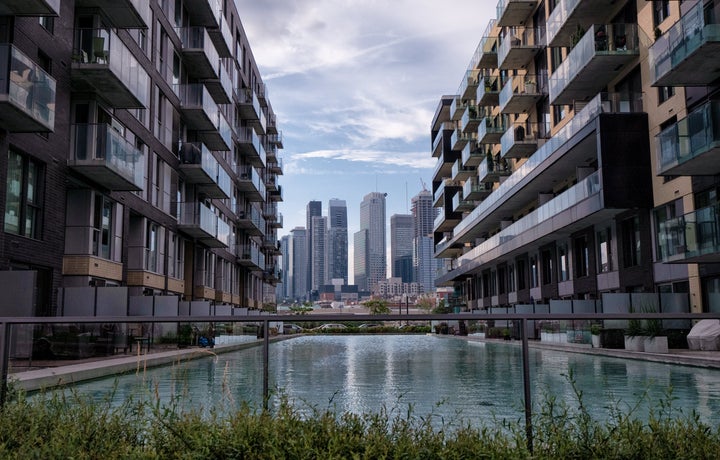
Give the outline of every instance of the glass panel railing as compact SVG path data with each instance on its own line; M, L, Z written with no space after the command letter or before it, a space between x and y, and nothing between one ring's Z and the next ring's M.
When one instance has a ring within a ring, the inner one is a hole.
M466 94L465 94L468 89L469 88L477 86L478 82L478 78L480 74L480 70L475 69L471 69L466 71L464 77L461 82L459 86L456 94L465 99L467 99Z
M128 89L144 107L148 107L149 101L149 75L112 29L94 28L81 28L76 30L76 48L73 59L82 64L106 65Z
M659 172L692 159L706 152L712 148L720 145L720 101L709 101L691 112L684 118L667 128L657 135L657 139L659 162Z
M11 44L0 45L0 94L6 93L10 102L50 130L54 130L56 91L56 81L44 70L27 56Z
M690 212L682 216L659 223L658 228L658 258L663 261L679 256L683 259L702 256L709 254L720 253L720 204L715 204Z
M565 125L553 136L547 140L537 151L520 166L487 198L471 213L454 228L456 235L473 225L478 218L487 212L500 201L512 196L512 189L537 168L541 166L549 157L591 121L601 113L634 113L643 111L641 96L637 94L623 95L616 93L599 93Z
M494 117L490 117L486 116L481 121L478 128L478 140L483 141L486 136L490 134L494 134L499 135L503 134L506 130L506 125L505 116L499 115Z
M231 150L233 145L232 135L233 131L225 116L222 112L218 111L217 130L226 146L225 151Z
M242 93L242 99L240 100L240 104L248 105L252 105L254 112L254 116L259 118L261 111L260 104L255 92L248 88L246 88Z
M501 155L505 155L516 143L538 143L540 139L545 139L549 136L550 128L549 123L542 122L526 122L515 122L511 124L501 138Z
M177 33L180 38L183 50L203 50L208 62L212 67L215 75L219 75L219 67L220 59L217 51L207 32L206 27L186 27L176 29Z
M460 124L463 128L468 126L472 122L479 122L478 114L478 110L476 106L468 105L465 110L461 119Z
M439 198L444 194L445 186L445 182L443 179L439 185L435 192L434 193L433 198L434 202L438 201Z
M516 48L539 47L544 46L545 40L545 28L507 27L506 35L500 43L498 51L498 64L503 63L512 49Z
M705 14L703 2L699 2L691 9L675 24L653 43L649 50L649 63L652 74L652 82L656 81L697 50L700 46L709 41L720 41L720 26L715 15Z
M486 34L481 38L479 42L468 66L468 69L475 69L481 61L484 56L490 54L497 53L497 45L498 37L488 35L494 24L495 20L493 19L486 30Z
M571 208L591 196L601 192L600 172L596 171L592 174L522 218L486 240L459 258L457 268L469 262L487 252L533 228L540 224L552 218L561 212Z
M486 155L478 167L478 173L477 175L480 181L481 181L491 174L501 174L504 176L511 174L511 167L507 160L503 159L497 161L490 155Z
M198 227L211 236L215 237L217 233L217 224L218 218L211 209L197 202L181 202L178 207L179 211L178 221L180 225L189 226L194 226Z
M210 177L215 178L218 162L210 150L201 142L184 142L180 148L180 160L182 164L194 164L201 165L202 170Z
M549 81L549 88L550 102L554 101L577 76L595 56L638 54L639 46L637 24L594 24L590 28L574 46L566 58L551 75Z
M555 7L548 17L546 26L547 28L547 42L551 43L577 6L582 0L560 0L556 3Z
M90 165L97 164L98 160L102 161L105 166L135 185L139 189L144 189L143 185L145 169L145 158L143 152L135 147L132 143L127 140L109 124L74 124L74 146L70 160L71 164L78 165Z
M219 163L217 166L217 171L216 180L219 187L227 197L233 196L232 191L232 180L230 176L222 166Z
M179 94L182 106L186 109L202 109L210 120L213 122L217 129L220 118L217 105L203 83L193 83L191 84L185 84L177 85L177 94Z
M223 219L217 218L217 228L216 239L222 243L226 246L230 247L231 233L231 228L229 224L222 220Z

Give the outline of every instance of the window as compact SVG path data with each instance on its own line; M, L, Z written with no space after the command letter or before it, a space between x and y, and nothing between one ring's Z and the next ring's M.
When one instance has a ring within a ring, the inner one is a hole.
M168 270L169 270L169 276L178 279L182 279L184 276L184 240L174 233L171 233L169 247L170 258Z
M656 27L664 21L670 14L669 9L669 0L663 0L659 1L655 0L653 3L653 16L654 26Z
M589 275L589 251L587 238L585 236L574 239L574 257L575 277L577 278L587 276Z
M567 106L563 105L554 105L552 106L553 114L553 120L556 125L567 116Z
M623 254L623 263L625 267L628 267L640 265L641 259L641 247L639 223L639 218L636 216L622 222Z
M158 266L157 262L158 260L158 240L159 228L157 224L150 221L147 226L145 250L145 269L152 272L157 272Z
M660 104L664 102L670 98L671 97L675 95L675 88L671 86L663 86L657 88L658 92L658 103Z
M515 266L511 264L512 265L508 265L508 269L507 271L508 275L507 279L508 283L507 282L508 288L508 292L515 292L516 289L515 284Z
M96 194L94 201L93 226L93 242L92 251L93 255L106 259L111 259L111 252L113 224L113 202L103 195Z
M567 245L559 245L558 248L558 255L559 277L559 281L569 281L569 269L568 250Z
M538 267L537 258L534 256L530 258L530 283L531 281L530 287L535 288L539 286Z
M48 16L43 16L39 17L39 24L50 33L52 34L54 31L54 17Z
M205 254L205 269L204 286L209 287L214 287L214 283L215 261L215 254L206 249Z
M657 239L656 244L656 255L659 261L665 260L671 256L682 254L686 251L685 242L685 231L682 219L677 219L677 217L682 215L682 200L676 200L653 210L653 214L655 222Z
M553 273L553 258L551 250L546 250L542 252L542 259L541 257L542 265L542 283L545 285L552 283Z
M611 244L611 231L609 227L598 232L597 235L598 263L598 272L603 273L608 272L612 270L611 249L610 242Z
M527 289L527 264L526 260L517 260L517 282L518 290L522 290Z
M39 239L41 235L42 201L42 182L41 177L43 169L40 163L31 158L9 150L8 155L8 169L7 176L4 231L24 236L30 238Z

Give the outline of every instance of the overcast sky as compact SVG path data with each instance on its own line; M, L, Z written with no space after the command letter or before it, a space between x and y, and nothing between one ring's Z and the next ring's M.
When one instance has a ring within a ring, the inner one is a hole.
M349 241L359 228L359 206L364 194L375 191L387 193L388 245L390 215L409 213L409 200L422 189L422 181L431 189L431 176L437 160L430 155L430 122L442 95L455 94L477 45L490 19L495 17L495 0L449 0L444 2L420 0L262 0L236 0L242 21L283 134L284 150L280 151L284 173L279 182L284 190L284 202L279 206L285 220L279 236L287 234L296 226L305 226L305 207L310 200L321 200L325 216L329 198L344 199L348 204Z

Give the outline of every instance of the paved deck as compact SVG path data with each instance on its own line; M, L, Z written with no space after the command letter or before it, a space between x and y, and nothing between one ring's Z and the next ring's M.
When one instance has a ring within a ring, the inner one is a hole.
M205 348L192 348L152 352L153 353L90 360L64 365L62 361L54 361L52 367L13 373L9 375L9 380L18 388L28 391L50 388L122 373L141 372L147 368L171 364L252 347L260 346L264 340L260 339L233 345L217 346L213 349ZM658 354L628 351L620 349L592 348L588 345L542 343L538 341L529 341L529 347L534 348L548 349L566 352L601 355L626 359L635 359L670 364L720 369L720 351L696 351L673 349L667 354ZM521 341L507 341L470 336L432 335L439 338L506 344L520 347ZM279 336L269 339L274 342L298 336Z

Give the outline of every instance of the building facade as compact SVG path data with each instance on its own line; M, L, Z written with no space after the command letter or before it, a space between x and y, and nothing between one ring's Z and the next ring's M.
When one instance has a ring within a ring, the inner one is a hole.
M433 228L435 257L449 260L437 283L452 287L470 309L554 303L562 300L591 301L613 294L653 293L672 300L662 307L672 311L720 311L718 296L719 264L716 163L711 159L718 137L718 68L711 64L720 46L710 31L717 29L720 7L717 1L562 1L500 2L496 17L488 25L456 93L441 98L431 126L432 155L438 159L433 179L433 203L440 211Z
M313 270L315 263L314 258L313 260L314 254L312 245L313 225L313 218L322 216L322 202L313 200L309 202L306 207L306 228L308 237L307 248L308 253L306 258L307 264L307 290L311 292L313 289Z
M367 236L364 254L356 252L356 257L365 255L366 259L365 264L365 272L367 276L367 289L372 291L378 282L386 279L387 268L386 243L386 212L385 193L373 192L364 196L360 206L360 228L367 231Z
M222 11L217 1L153 1L80 1L11 1L0 4L0 173L6 184L0 192L2 231L0 235L0 285L20 282L34 293L15 315L148 314L142 296L200 303L226 315L236 308L259 308L274 296L274 286L279 279L277 229L283 225L276 204L283 199L280 185L282 136L234 2ZM70 301L90 289L127 302L106 313L85 294L82 302Z
M345 200L331 199L328 204L328 222L329 226L328 233L327 256L327 278L326 282L333 279L343 279L345 284L348 284L348 230L347 207Z
M319 291L320 287L326 284L326 279L327 267L326 263L327 241L327 217L323 216L316 216L312 218L312 230L311 239L312 255L311 253L312 268L311 277L312 275L311 291Z
M391 263L392 277L401 279L403 283L410 283L414 281L413 258L414 224L412 215L395 214L390 217L391 251Z
M414 230L413 241L413 277L414 281L421 285L424 292L432 292L435 287L435 279L440 261L434 258L433 231L435 219L439 212L433 205L433 194L423 186L423 190L416 195L411 200L411 212L413 219L413 226Z
M290 273L288 277L289 286L288 290L292 293L291 296L294 301L303 301L308 300L307 279L308 274L307 267L307 244L308 240L306 228L302 227L295 227L291 232L289 254L290 259L288 263Z

